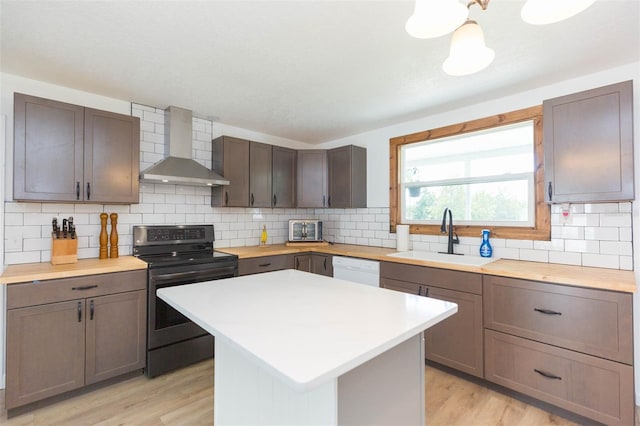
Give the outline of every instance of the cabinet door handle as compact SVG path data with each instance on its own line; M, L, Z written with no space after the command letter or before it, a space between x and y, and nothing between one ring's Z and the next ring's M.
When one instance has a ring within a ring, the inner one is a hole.
M273 206L275 207L277 203L277 197L275 193L273 196Z
M79 200L80 194L80 182L78 182L80 181L76 182L76 200Z
M429 295L429 287L425 287L425 297L428 297Z
M252 192L251 196L251 200L250 203L252 207L254 204L254 195Z
M87 194L87 200L90 200L91 192L90 184L91 183L87 182L87 190L86 188Z
M228 203L228 193L229 192L225 191L225 199L224 204L227 205Z
M322 206L324 207L326 206L325 201L326 196L324 195L323 194L322 201Z
M90 320L93 320L94 314L94 302L92 299L90 302Z
M78 322L81 322L82 320L82 302L79 301L77 304L77 308Z
M549 201L552 201L552 196L553 192L552 183L550 180L548 183L548 193Z
M547 372L541 371L543 370L534 369L533 371L546 378L551 379L557 380L561 380L563 379L559 376Z
M295 269L298 269L299 267L299 260L297 257L296 260Z
M324 258L323 267L326 272L327 269L327 258Z
M96 288L99 286L97 285L88 285L86 286L72 287L72 290L87 290L91 289Z
M547 309L538 308L534 308L534 311L544 314L549 315L562 315L562 313L560 312Z
M419 286L419 291L418 289L417 295L421 295L422 293L422 286Z
M327 205L329 207L331 207L331 198L329 195Z
M262 263L264 264L260 264L257 266L262 267L266 267L271 265L271 263Z

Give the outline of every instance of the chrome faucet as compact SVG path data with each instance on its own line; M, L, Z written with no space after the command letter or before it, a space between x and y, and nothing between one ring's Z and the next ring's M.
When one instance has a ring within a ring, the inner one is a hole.
M458 253L454 253L453 246L455 244L459 244L459 239L457 235L453 230L453 224L452 213L449 208L445 208L443 215L443 218L441 226L441 233L443 234L447 233L447 225L446 221L447 217L447 212L449 220L448 229L448 239L447 252L439 252L446 254L460 254Z

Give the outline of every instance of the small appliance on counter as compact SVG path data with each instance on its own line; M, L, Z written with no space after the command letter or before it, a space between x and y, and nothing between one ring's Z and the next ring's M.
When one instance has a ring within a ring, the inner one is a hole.
M291 219L289 222L289 229L288 242L323 242L322 227L322 220L300 219Z

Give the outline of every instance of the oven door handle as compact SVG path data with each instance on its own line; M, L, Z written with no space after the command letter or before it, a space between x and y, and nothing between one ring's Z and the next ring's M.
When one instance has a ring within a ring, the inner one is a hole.
M216 273L212 274L211 271L195 271L181 272L162 274L155 275L151 277L152 281L164 282L174 280L186 278L199 277L205 278L209 280L232 277L235 275L232 268L231 270L226 270L216 271Z

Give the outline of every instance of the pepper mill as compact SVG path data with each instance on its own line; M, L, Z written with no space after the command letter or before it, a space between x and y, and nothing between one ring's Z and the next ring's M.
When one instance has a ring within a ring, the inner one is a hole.
M110 258L116 258L119 256L118 251L118 242L117 223L118 213L111 213L110 217L111 221L110 247Z
M108 216L105 212L100 214L101 228L99 240L100 244L99 255L99 259L108 259L107 243L108 239L107 230L107 220Z

